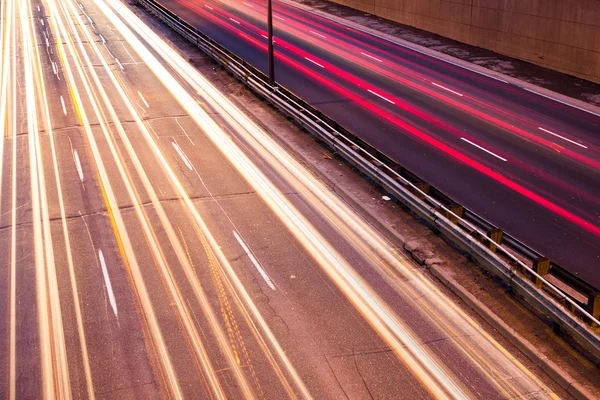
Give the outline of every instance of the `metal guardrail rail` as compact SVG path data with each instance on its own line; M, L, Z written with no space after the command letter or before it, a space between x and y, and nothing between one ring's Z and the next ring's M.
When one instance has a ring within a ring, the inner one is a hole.
M282 86L271 87L265 74L189 24L155 0L134 0L142 7L199 48L253 91L323 143L335 154L346 161L408 208L425 222L440 232L449 240L554 321L562 330L572 336L595 355L600 358L600 336L597 331L600 326L600 291L471 211L456 203L449 197L422 180L377 149L359 138ZM575 297L584 297L588 302L580 301Z

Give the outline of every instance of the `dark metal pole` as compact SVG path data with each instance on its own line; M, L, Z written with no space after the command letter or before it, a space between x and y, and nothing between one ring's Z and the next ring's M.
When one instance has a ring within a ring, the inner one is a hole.
M267 12L268 16L268 53L269 75L269 84L274 87L275 81L274 60L273 37L273 33L272 10L272 0L268 0L268 8Z

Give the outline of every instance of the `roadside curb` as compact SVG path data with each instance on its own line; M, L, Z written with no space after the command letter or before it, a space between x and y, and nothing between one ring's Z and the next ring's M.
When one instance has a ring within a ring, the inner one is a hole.
M372 28L367 26L362 25L350 19L331 14L314 7L303 4L296 0L279 0L283 3L305 10L321 17L338 23L348 27L412 50L425 55L487 77L501 81L538 95L594 115L600 118L600 107L584 101L570 97L502 73L481 66L418 44ZM525 59L520 61L527 62Z
M577 382L571 375L564 371L554 362L538 351L530 342L509 326L486 306L443 270L443 266L436 263L428 263L427 267L432 275L443 284L463 301L492 327L549 376L553 380L575 398L579 400L595 399L595 397L585 386ZM261 121L252 118L256 122L278 142L294 155L301 163L307 166L328 186L353 209L359 212L362 218L381 232L389 239L392 238L400 253L411 259L412 252L404 247L412 241L402 236L390 227L386 223L366 209L360 200L342 188L330 178L322 173L310 160L276 134ZM252 113L237 98L228 97L239 107L247 113ZM420 263L413 257L414 263Z
M595 398L593 394L589 392L587 388L579 383L569 374L564 371L555 363L542 354L526 339L510 327L488 308L440 267L436 265L431 265L430 270L431 274L441 281L441 282L464 301L471 308L504 337L508 340L550 377L570 394L579 400L591 399Z

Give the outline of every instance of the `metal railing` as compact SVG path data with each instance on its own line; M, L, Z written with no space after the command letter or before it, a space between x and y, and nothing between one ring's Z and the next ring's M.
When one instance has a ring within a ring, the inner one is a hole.
M440 231L447 239L467 253L482 266L500 278L516 292L522 296L598 357L600 357L600 337L597 333L600 322L600 294L598 290L492 224L466 208L453 202L451 198L428 184L377 149L347 130L284 87L268 85L268 76L189 24L155 0L137 0L138 4L194 44L257 94L323 143L335 154L348 162L426 222ZM587 303L581 302L548 280L546 276L551 276L563 285L587 298Z

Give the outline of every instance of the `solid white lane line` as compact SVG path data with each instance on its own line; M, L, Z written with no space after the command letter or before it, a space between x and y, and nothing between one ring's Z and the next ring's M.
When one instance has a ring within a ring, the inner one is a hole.
M191 164L189 160L177 143L173 142L172 143L172 144L175 149L188 168L191 170L193 170L193 166Z
M361 52L361 54L367 57L375 60L379 62L382 62L382 60L373 56L370 55L363 52Z
M63 112L66 117L67 113L67 112L63 96L61 94L60 98L63 111Z
M322 68L326 68L324 66L311 59L307 57L305 57L306 60Z
M530 89L526 88L523 87L522 89L534 94L541 96L546 98L560 103L577 109L591 114L600 117L600 114L591 111L577 106L560 100L541 93Z
M99 250L98 253L102 271L105 282L107 293L108 291L109 301L116 318L118 323L118 311L114 294L112 288L111 282L108 273L105 261L102 251L103 250Z
M431 82L433 85L438 87L455 94L462 97L464 95L460 93L452 90L446 87L441 85L434 82Z
M283 21L285 21L285 19L276 15L273 15L273 17Z
M581 147L587 149L588 147L584 145L572 140L562 136L550 131L545 129L541 127L538 127L538 129L562 139L576 145Z
M309 32L322 38L326 38L325 36L321 34L311 30Z
M254 6L248 3L244 2L243 4L249 7L254 8Z
M84 177L82 167L80 161L80 159L76 150L73 150L73 156L76 168L81 182L83 183L84 181Z
M506 162L508 160L504 158L482 147L463 137L460 139L470 144L499 159Z
M276 290L275 286L272 281L248 247L238 233L234 229L233 233L236 239L259 273L264 280L267 284L272 290Z
M368 92L375 95L384 100L392 104L395 104L395 102L369 89Z
M211 10L213 10L213 8L208 5L205 4L205 7Z
M138 94L141 99L146 107L148 108L150 107L149 105L140 91L137 91Z
M240 22L232 18L229 18L230 20L237 24L240 24Z

